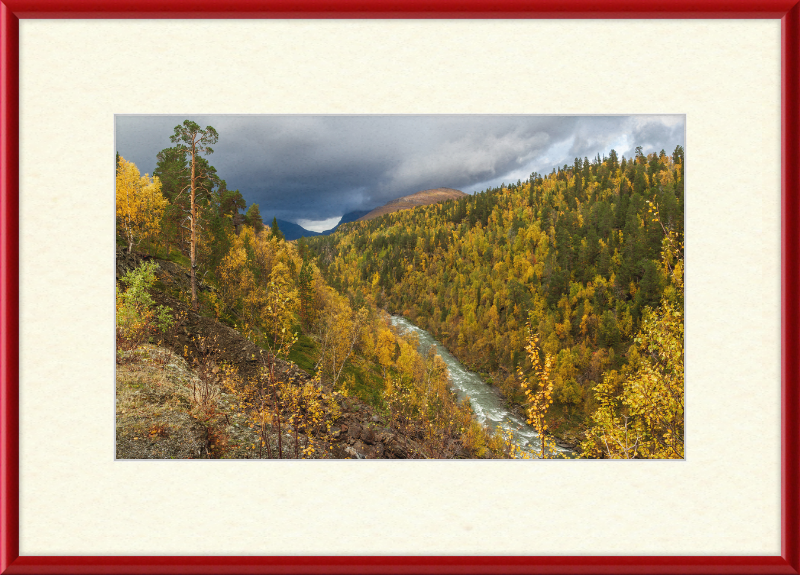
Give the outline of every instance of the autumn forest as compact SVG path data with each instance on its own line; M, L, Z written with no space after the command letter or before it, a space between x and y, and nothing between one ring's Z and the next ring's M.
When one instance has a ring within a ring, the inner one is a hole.
M276 220L263 222L259 204L247 202L213 167L214 149L226 135L188 120L166 133L151 176L118 154L116 162L117 274L117 381L117 459L170 458L512 458L525 459L602 458L659 459L684 457L683 282L684 148L620 156L614 149L492 188L339 225L332 233L287 241ZM510 417L499 423L487 420L473 396L454 387L454 365L478 381Z

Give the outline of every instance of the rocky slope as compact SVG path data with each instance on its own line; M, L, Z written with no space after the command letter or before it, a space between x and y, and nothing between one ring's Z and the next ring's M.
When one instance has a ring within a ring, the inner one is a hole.
M211 366L227 365L235 367L242 381L260 377L267 353L236 331L212 318L202 316L170 294L188 287L189 275L184 268L172 262L156 260L159 264L159 288L151 294L158 305L168 306L174 311L175 326L151 345L135 352L118 353L117 378L117 459L161 458L256 458L260 453L251 447L259 442L236 395L222 385ZM372 407L358 399L332 393L336 406L329 415L332 424L325 451L316 451L314 457L367 459L380 458L425 458L425 451L412 430L397 429ZM293 363L278 359L275 367L280 380L298 386L309 385L312 377ZM117 251L117 279L150 257ZM283 457L296 457L296 444L302 450L310 440L301 432L296 443L293 434L284 432L281 443ZM278 449L277 432L273 432L270 439L272 456L277 457ZM459 457L469 456L457 444L450 449ZM212 286L201 284L200 289L211 290ZM207 368L205 373L198 367L202 364ZM266 450L261 450L261 457L267 457Z

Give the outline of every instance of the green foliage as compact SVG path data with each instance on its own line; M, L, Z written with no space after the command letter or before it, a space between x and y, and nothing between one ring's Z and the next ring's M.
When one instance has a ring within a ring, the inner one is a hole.
M145 342L153 335L158 332L164 332L172 326L173 320L170 309L165 306L156 306L149 292L156 280L156 271L159 267L156 262L145 262L135 269L128 272L119 281L128 287L122 292L117 286L116 303L117 332L122 341L126 342L132 347Z
M250 205L245 215L244 220L246 224L252 227L255 231L259 232L263 230L264 226L262 216L261 216L258 204L254 204L256 203Z
M597 341L599 346L604 347L612 347L618 344L620 339L620 335L615 316L613 312L607 309L601 316L597 332Z
M187 248L188 238L185 228L182 224L190 208L190 187L191 167L187 161L185 152L177 147L163 149L157 156L157 163L153 175L158 177L162 184L162 192L169 202L165 215L162 221L162 236L164 240L186 252ZM213 191L220 182L214 167L210 165L207 159L201 156L196 156L196 170L198 175L196 183L198 205L206 207L211 204Z
M303 258L303 263L299 274L298 281L299 309L301 322L304 327L308 329L316 319L315 300L313 288L313 268L308 258Z
M288 358L306 372L313 372L316 361L316 357L318 354L316 343L312 339L300 331L300 326L295 326L291 330L299 335L297 341L290 351Z
M274 217L270 228L270 232L273 237L280 240L284 240L285 239L283 234L279 228L276 217Z
M599 407L592 416L592 425L582 446L585 455L613 458L684 458L684 401L683 320L681 311L665 300L657 311L645 310L641 329L629 354L634 360L626 372L619 391L619 378L614 370L606 373L602 382L593 388Z
M604 374L603 381L592 389L599 408L592 414L590 427L582 446L585 455L613 458L684 458L684 388L683 249L682 235L665 228L666 234L663 240L660 272L668 279L669 287L663 291L658 309L646 307L643 313L639 332L628 352L629 363L620 374L612 370ZM653 221L662 222L658 207L651 205Z

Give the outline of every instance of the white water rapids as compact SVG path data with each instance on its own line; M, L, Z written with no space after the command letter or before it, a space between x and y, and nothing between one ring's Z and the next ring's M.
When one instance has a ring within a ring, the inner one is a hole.
M531 455L540 453L541 445L537 432L522 419L504 407L503 400L477 374L468 370L440 343L428 332L420 328L401 316L392 316L391 321L401 334L414 333L418 337L420 354L425 357L432 345L436 345L436 352L447 365L452 388L456 393L459 400L468 397L477 420L492 432L498 427L512 432L514 444ZM557 447L558 454L563 457L569 457L573 454L567 449Z

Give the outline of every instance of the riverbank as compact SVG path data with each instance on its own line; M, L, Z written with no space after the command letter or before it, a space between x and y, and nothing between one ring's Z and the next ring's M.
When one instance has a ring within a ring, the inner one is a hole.
M497 387L486 382L479 374L469 370L441 343L428 332L399 315L391 315L392 325L402 333L413 333L418 339L420 355L426 355L432 346L436 346L436 352L443 360L449 369L451 386L460 401L468 397L477 421L492 431L499 428L505 433L510 432L517 447L527 452L538 453L541 448L539 436L533 428L527 424L525 415L518 406L509 406L508 401ZM556 436L551 436L555 442L559 453L571 457L575 455L574 444Z

